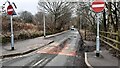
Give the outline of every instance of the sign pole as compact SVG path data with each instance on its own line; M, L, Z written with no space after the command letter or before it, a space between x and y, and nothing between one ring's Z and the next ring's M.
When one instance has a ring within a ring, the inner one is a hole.
M99 13L97 13L97 32L96 45L96 57L99 57L100 53L100 47L99 34Z
M96 57L99 57L100 55L100 46L99 33L99 13L104 10L105 6L105 2L102 0L96 0L92 3L92 7L93 11L97 13L97 21L96 19L97 25L97 31L96 44Z
M13 15L17 15L16 14L12 6L9 1L6 1L10 4L9 5L7 8L7 14L10 15L11 28L11 50L14 50L14 36L13 27L13 23L12 18L13 20ZM16 3L13 3L15 7L16 8L17 8L15 4Z
M13 23L12 18L13 18L11 14L10 18L11 22L11 50L14 50L14 40L13 27Z

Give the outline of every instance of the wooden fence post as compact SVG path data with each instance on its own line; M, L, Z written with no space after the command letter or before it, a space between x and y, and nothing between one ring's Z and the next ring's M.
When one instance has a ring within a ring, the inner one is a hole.
M116 36L116 41L119 41L119 36L118 31L116 31L117 35ZM118 44L116 44L117 49L118 48Z
M120 26L118 29L118 40L120 43ZM120 49L120 45L118 45L119 50Z

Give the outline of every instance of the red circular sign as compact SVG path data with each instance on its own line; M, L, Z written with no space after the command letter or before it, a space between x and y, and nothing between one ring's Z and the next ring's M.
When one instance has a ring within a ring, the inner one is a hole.
M8 15L12 15L14 10L12 6L13 5L9 5L7 8L7 13Z
M99 12L103 11L105 6L105 2L102 0L95 0L92 4L92 8L94 12Z

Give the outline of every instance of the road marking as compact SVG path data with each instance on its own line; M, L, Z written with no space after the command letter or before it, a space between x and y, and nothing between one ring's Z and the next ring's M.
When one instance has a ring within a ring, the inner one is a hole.
M44 62L38 65L40 66L44 66L44 64L48 62L51 58L47 58L49 59L44 60Z
M40 52L40 54L43 53L48 53L45 51L37 51L38 55Z
M69 49L69 46L67 46L64 48L65 50Z
M74 56L76 56L76 51L74 50L71 51L64 49L63 48L62 52L58 53L61 55Z
M85 61L86 65L90 68L94 68L89 64L87 57L87 53L85 51Z
M36 66L46 59L47 58L43 58L43 59L34 64L33 66Z
M91 6L94 8L104 7L104 4L95 4Z

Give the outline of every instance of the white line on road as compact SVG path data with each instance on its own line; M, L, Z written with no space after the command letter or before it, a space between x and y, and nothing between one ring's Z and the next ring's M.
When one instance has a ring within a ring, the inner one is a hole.
M90 68L94 68L89 64L87 57L87 53L85 51L85 61L86 65Z
M42 66L50 60L52 58L49 58L47 59L41 64L38 66Z
M43 58L43 59L34 64L33 66L36 66L46 59L47 58Z

